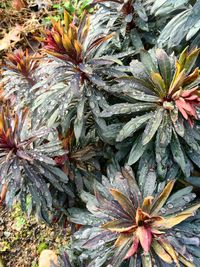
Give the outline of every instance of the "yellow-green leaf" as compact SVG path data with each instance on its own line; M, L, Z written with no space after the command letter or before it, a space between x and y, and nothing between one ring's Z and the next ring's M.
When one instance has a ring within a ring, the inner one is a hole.
M161 243L161 245L168 253L172 258L174 262L175 262L177 267L180 267L179 261L175 250L173 248L168 242L162 239L159 239L159 243Z
M126 234L120 234L116 241L114 245L116 246L114 247L118 247L122 246L127 243L128 240L133 238L133 234L128 235Z
M70 22L70 17L69 13L65 10L64 11L64 23L67 30L68 30Z
M186 59L185 65L184 67L187 73L189 73L193 67L196 61L200 51L200 48L196 48L192 50L189 54Z
M169 196L173 188L175 181L176 180L171 180L166 186L158 197L156 198L151 210L151 214L157 214L165 203Z
M115 189L110 189L110 191L115 200L116 200L127 214L132 218L134 218L135 213L135 209L133 205L129 199L123 194L119 191Z
M173 79L173 81L170 86L169 90L168 94L169 92L169 95L172 95L175 91L179 89L179 87L183 84L185 77L185 69L183 69L177 76L176 72Z
M180 69L182 70L184 67L187 55L188 45L182 52L179 57L179 60L178 60L180 64Z
M154 227L159 227L161 229L169 229L180 223L193 215L193 214L200 206L200 204L198 204L172 217L166 218L165 217L163 221L155 221L153 224Z
M174 263L173 262L173 261L171 257L159 243L155 240L152 242L152 246L156 254L164 261L170 264Z
M159 88L160 94L161 96L165 96L165 87L166 89L165 83L163 79L159 73L153 72L151 74L151 78L155 85Z
M130 224L132 223L123 220L117 219L106 223L101 226L102 228L107 229L111 231L118 232L126 232L131 230L135 228L136 226Z
M68 38L67 34L64 34L62 37L62 41L64 48L68 51L72 48L72 44L70 39Z
M147 196L149 197L144 198L142 206L142 210L145 212L150 212L153 198L152 196Z
M182 256L180 254L179 257L180 262L181 262L187 267L197 267L197 266Z

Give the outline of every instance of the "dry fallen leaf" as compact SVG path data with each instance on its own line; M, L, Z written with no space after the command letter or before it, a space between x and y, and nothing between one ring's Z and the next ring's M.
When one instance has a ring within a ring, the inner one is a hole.
M12 5L14 8L15 9L18 11L22 10L21 9L26 7L26 5L24 1L22 0L13 0L12 3Z
M23 27L19 25L17 25L11 29L8 33L6 33L3 39L0 39L0 52L1 50L5 50L8 49L11 45L12 47L14 42L14 44L20 40L20 35L22 31Z

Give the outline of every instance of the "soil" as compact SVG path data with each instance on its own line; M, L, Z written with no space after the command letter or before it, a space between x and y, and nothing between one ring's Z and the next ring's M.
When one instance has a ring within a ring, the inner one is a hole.
M57 225L50 227L37 221L35 217L32 216L28 217L22 214L19 207L16 205L12 211L9 211L6 207L0 209L0 267L38 267L38 259L40 254L43 249L51 249L58 253L63 246L67 245L69 238L69 234L67 230L62 228Z

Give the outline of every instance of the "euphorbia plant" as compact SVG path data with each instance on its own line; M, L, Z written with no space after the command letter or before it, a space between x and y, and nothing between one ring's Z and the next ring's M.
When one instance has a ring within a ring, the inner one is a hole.
M15 107L22 107L26 104L31 102L31 96L30 91L31 87L35 84L38 78L35 74L39 63L37 55L30 55L27 48L25 52L21 49L18 49L13 52L8 53L4 59L5 65L3 74L4 93L3 94L5 98L15 100Z
M6 185L8 189L8 202L12 205L13 198L19 196L21 202L22 208L26 209L26 201L29 194L31 195L33 203L36 207L38 212L43 219L47 220L49 211L52 209L52 202L51 187L59 191L70 193L68 186L67 188L68 177L61 170L56 167L56 163L53 159L53 157L63 155L64 151L62 150L60 142L47 128L43 127L39 129L34 128L30 128L30 121L28 117L28 109L26 109L13 115L9 107L7 107L1 111L0 120L0 162L1 166L0 171L1 183Z
M44 79L32 88L32 92L36 94L36 99L33 105L33 110L42 120L46 120L50 126L64 117L68 122L75 119L75 125L77 122L80 126L79 133L75 130L75 135L78 141L83 128L91 109L90 104L90 100L92 96L99 98L101 94L95 92L102 90L106 85L105 79L109 76L112 76L112 65L116 63L122 63L116 58L104 55L105 53L106 42L112 38L113 34L106 35L92 32L90 28L90 16L86 14L83 15L81 20L77 21L76 17L72 17L65 11L63 25L61 21L56 22L52 20L53 26L52 30L47 32L46 37L40 39L44 44L43 51L52 56L46 59L51 60L46 64L50 67L46 67L41 63L41 69L44 73ZM51 66L51 74L45 73Z
M176 266L197 266L200 259L190 247L194 246L196 250L199 243L199 236L197 237L195 232L198 226L198 221L194 226L194 231L187 231L190 224L187 219L193 216L200 206L200 204L188 205L195 197L190 188L180 190L174 194L171 194L174 184L174 180L169 181L164 189L155 194L157 183L152 184L150 188L138 186L132 172L127 166L121 173L116 173L114 177L111 177L110 182L104 178L103 185L95 183L95 196L84 193L82 195L87 204L88 213L76 209L71 211L71 220L75 222L86 225L75 234L74 249L78 251L82 250L82 254L78 257L84 263L88 262L88 266L124 266L123 263L136 264L139 266L153 266L153 264L160 266L166 266L166 264L173 264ZM182 238L178 238L181 236L187 236L187 239ZM181 247L184 246L184 251Z
M128 163L132 164L136 162L141 158L140 168L144 167L142 163L146 161L150 154L156 158L157 170L160 175L163 179L171 167L171 162L176 162L186 176L190 175L190 170L192 170L192 164L199 166L199 140L198 125L199 121L198 114L198 108L200 107L199 88L199 68L194 68L200 49L195 49L190 51L186 48L177 59L173 55L168 56L164 50L158 48L155 52L155 57L151 57L149 53L145 52L141 54L142 63L134 60L131 64L130 70L134 76L125 76L117 79L117 84L107 89L124 99L120 104L116 104L109 106L102 111L101 116L108 118L112 116L123 115L127 115L125 124L120 131L116 139L117 142L132 143L132 148L128 157ZM148 149L151 151L149 155ZM155 150L155 154L151 153ZM177 170L173 167L173 171Z
M52 18L52 30L47 32L45 38L39 38L44 44L44 51L49 54L64 61L66 64L66 70L70 76L70 78L73 78L73 86L77 86L73 89L80 91L79 87L83 84L85 80L89 80L95 83L95 74L95 70L104 65L113 64L113 61L108 59L99 58L99 54L95 59L95 54L98 54L98 47L107 41L112 38L113 34L101 36L89 35L90 27L90 16L84 13L78 22L76 17L71 17L65 10L64 15L64 25L62 25L61 21L56 22Z

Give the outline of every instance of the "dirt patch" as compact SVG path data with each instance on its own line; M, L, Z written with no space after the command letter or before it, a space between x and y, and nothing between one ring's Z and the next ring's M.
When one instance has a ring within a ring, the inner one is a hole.
M50 227L44 224L38 222L35 217L32 216L28 217L22 214L19 207L17 205L11 212L6 208L0 208L0 256L2 260L4 267L38 267L38 259L40 254L42 250L48 248L54 250L58 253L62 247L66 245L69 239L69 234L68 230L62 228L57 225Z

